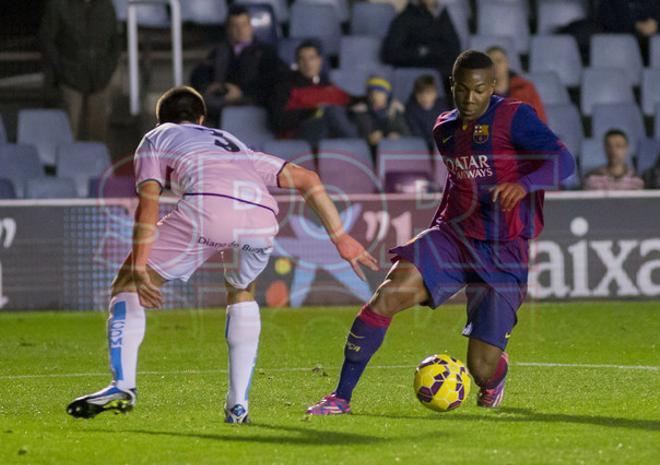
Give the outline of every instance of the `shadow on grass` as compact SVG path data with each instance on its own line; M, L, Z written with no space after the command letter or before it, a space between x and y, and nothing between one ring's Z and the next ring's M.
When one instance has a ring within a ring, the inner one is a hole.
M365 445L383 442L389 443L398 439L379 437L362 434L333 431L318 430L306 427L299 427L256 423L244 426L224 426L228 428L240 429L240 432L235 430L227 433L200 433L177 431L165 431L138 429L128 430L109 430L89 429L84 431L97 433L140 434L171 437L194 438L211 440L246 443L305 445L335 445L339 446L352 445ZM287 434L263 435L268 432L285 433Z
M621 428L636 429L648 431L660 431L660 421L654 420L633 419L602 416L580 415L575 415L559 413L546 413L536 412L530 409L509 407L501 407L485 415L467 414L456 412L445 414L422 416L394 415L353 414L359 416L381 418L442 421L459 421L463 420L476 421L489 421L507 423L534 422L565 423L580 424Z

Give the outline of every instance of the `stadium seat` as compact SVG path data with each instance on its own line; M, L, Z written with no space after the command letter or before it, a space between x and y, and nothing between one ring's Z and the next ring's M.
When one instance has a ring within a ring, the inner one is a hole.
M322 151L320 150L318 156L318 172L322 181L330 194L353 194L372 193L381 189L381 185L380 181L375 174L372 167L346 153L338 153Z
M587 17L587 11L583 3L572 0L539 0L537 3L537 28L538 34L552 34L556 29L569 24L577 20L582 19Z
M561 81L565 86L574 87L580 84L582 69L582 64L579 50L575 39L569 35L554 35L552 36L535 36L531 39L530 56L530 72L535 73L553 71L557 73Z
M272 5L268 4L263 4L255 3L253 4L246 4L244 5L249 12L252 28L256 37L263 42L276 46L281 35L280 26L276 20L275 14Z
M314 154L310 145L307 141L301 140L292 139L288 140L274 140L266 141L263 146L262 152L276 156L285 160L290 161L309 169L315 169Z
M286 0L240 0L240 4L267 4L271 6L273 10L276 20L279 24L283 24L289 22L289 9L288 4Z
M651 38L650 43L650 67L656 69L660 69L660 34L657 34Z
M8 142L6 130L2 116L1 114L0 117L0 144L5 144Z
M204 25L221 25L225 22L227 15L227 4L226 0L186 0L181 2L181 13L183 21Z
M329 5L333 7L335 11L337 17L341 23L345 23L349 21L350 17L349 3L348 0L295 0L294 4L295 3L322 4Z
M471 0L442 0L442 5L453 8L457 10L460 10L462 14L464 14L466 18L470 19L473 15L473 13L471 4Z
M631 34L596 34L591 37L590 54L590 66L593 68L620 68L625 72L629 79L631 84L635 86L639 85L643 66L641 54L637 39Z
M26 181L25 190L25 197L33 199L57 198L66 199L77 198L78 196L75 182L69 178L44 177L37 179L30 179Z
M38 153L35 147L30 145L6 144L0 146L0 164L2 177L10 179L13 184L16 195L19 198L24 196L24 189L26 180L34 178L40 178L45 176L42 166L40 162Z
M527 16L523 2L514 2L490 1L480 1L477 13L477 32L479 35L502 36L507 36L512 35L516 51L521 54L526 54L529 49L529 38L530 34Z
M624 70L617 68L586 68L583 73L581 81L581 110L584 115L591 116L594 105L598 103L626 103L635 101L631 84L629 79Z
M513 38L509 36L497 36L475 35L470 37L470 43L469 48L485 52L488 49L493 46L499 46L505 50L509 61L509 66L513 71L520 72L523 70L519 55L516 49Z
M581 144L580 156L579 159L581 176L583 177L593 170L607 163L602 140L590 138L591 139L584 139Z
M382 39L386 36L391 22L396 15L396 11L392 4L384 3L357 2L353 4L352 8L350 30L352 35L366 35Z
M258 149L262 147L263 143L275 137L269 129L267 113L264 108L255 106L236 106L223 109L220 127L225 130L236 136L250 147L254 149Z
M567 104L546 105L545 108L548 118L548 125L552 130L564 143L573 155L577 156L580 152L580 145L584 137L584 131L579 111L572 103Z
M373 170L373 162L370 149L365 140L360 138L337 138L333 139L323 139L319 145L319 154L323 153L327 157L328 155L335 154L347 156L353 159L372 170Z
M58 145L56 160L56 172L58 177L69 178L74 180L79 197L84 197L88 195L90 178L99 177L107 170L111 167L111 159L108 149L105 144L92 142L77 142L75 143Z
M660 155L660 142L650 138L645 138L640 141L636 154L636 164L637 172L641 174L648 169L655 165L656 161Z
M443 1L443 3L447 8L455 30L459 38L461 46L461 49L467 49L469 46L470 34L469 23L470 13L469 2L451 2ZM468 5L467 9L465 5Z
M345 69L350 69L368 66L378 66L383 64L380 59L381 39L369 36L360 36L352 35L342 37L340 42L339 61L340 68Z
M438 87L438 92L440 96L445 95L442 76L440 74L436 69L428 68L395 68L394 70L392 83L393 89L393 97L403 103L407 102L411 95L414 87L414 82L420 75L429 74L434 76Z
M13 183L10 179L4 178L0 178L0 199L16 199L16 194Z
M592 130L592 137L597 140L601 140L606 132L611 129L622 129L628 136L631 153L635 153L641 139L645 138L645 129L642 115L636 103L632 102L630 103L598 104L593 105Z
M522 9L525 18L528 18L530 14L529 5L528 6L529 0L476 0L476 6L478 11L484 4L493 3L497 3L501 4L514 6L518 8Z
M136 192L135 179L130 176L106 176L98 178L91 178L89 181L89 185L88 196L92 198L130 198L136 196Z
M167 4L154 3L152 4L142 4L138 5L137 23L141 26L151 28L160 28L169 27L170 21L167 9ZM122 22L127 22L128 6L129 0L113 0L118 20Z
M290 20L289 37L294 38L308 38L313 37L319 39L323 45L323 49L325 54L333 56L338 53L341 36L341 29L339 19L337 18L335 8L331 5L326 4L300 3L297 2L292 5L290 13Z
M25 109L19 111L18 116L17 143L22 144L35 145L39 154L42 164L49 165L55 165L55 152L58 145L73 142L73 135L67 114L63 110L55 109Z
M432 173L432 160L426 143L423 138L411 137L396 139L384 139L378 144L377 153L377 172L380 179L384 181L387 173L399 172L408 173Z
M641 99L642 109L645 115L652 116L656 105L660 103L660 69L647 69L643 71L641 90Z
M565 104L570 103L570 98L567 90L561 82L556 72L546 71L548 72L532 73L527 75L527 77L534 85L539 94L544 105L553 104Z
M390 65L373 65L372 66L346 69L334 69L330 71L330 80L349 94L357 97L366 95L366 83L369 78L373 76L380 76L386 78L391 83L394 70Z

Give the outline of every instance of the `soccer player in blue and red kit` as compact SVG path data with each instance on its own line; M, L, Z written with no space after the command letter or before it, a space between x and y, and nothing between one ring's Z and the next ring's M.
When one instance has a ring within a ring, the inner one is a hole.
M434 140L449 172L443 198L430 227L405 244L391 249L393 265L385 280L355 318L345 346L345 358L338 385L335 391L307 410L308 415L349 414L352 393L370 359L381 345L393 316L399 312L419 304L436 308L465 286L467 298L467 323L462 333L469 338L467 353L468 368L480 390L477 401L479 406L496 407L502 400L509 361L505 348L517 319L516 314L526 295L528 268L528 241L538 236L543 226L543 196L546 189L555 189L576 170L574 158L553 132L542 122L530 106L519 101L496 96L492 60L483 53L468 49L457 58L452 71L452 91L456 108L439 116L433 131Z

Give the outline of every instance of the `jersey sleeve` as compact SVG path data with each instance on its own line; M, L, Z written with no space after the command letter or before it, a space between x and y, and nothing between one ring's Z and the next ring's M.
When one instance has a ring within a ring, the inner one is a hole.
M167 164L165 159L161 157L151 141L146 137L142 139L137 149L134 160L134 167L136 183L136 190L144 182L150 180L158 182L163 190L166 186L167 170Z
M513 118L511 126L511 138L521 157L526 157L531 169L518 180L529 192L546 189L556 189L560 187L560 183L575 172L575 159L558 137L540 119L532 107L523 103L517 110Z
M253 152L249 154L249 156L252 162L254 168L264 182L267 187L280 187L278 181L278 176L284 167L288 162L278 157L260 152Z

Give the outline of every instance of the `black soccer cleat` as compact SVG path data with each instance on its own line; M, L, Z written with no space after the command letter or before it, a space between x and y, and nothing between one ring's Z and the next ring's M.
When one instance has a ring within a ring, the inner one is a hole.
M136 402L136 389L125 391L112 385L98 392L77 398L67 406L67 413L75 418L91 419L100 413L107 411L113 411L117 414L122 413L126 413L132 410Z

